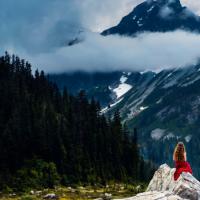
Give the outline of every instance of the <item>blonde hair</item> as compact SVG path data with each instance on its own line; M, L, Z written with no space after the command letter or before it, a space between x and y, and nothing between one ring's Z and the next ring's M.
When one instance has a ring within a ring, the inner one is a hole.
M186 161L186 151L185 146L182 142L178 142L178 143L175 148L173 155L173 160L176 161Z

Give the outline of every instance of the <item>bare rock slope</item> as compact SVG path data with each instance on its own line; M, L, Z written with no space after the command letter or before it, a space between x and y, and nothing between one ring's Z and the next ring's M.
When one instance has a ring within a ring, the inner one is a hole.
M189 173L182 173L178 180L174 182L173 176L175 169L171 169L167 164L165 164L160 166L160 167L155 173L148 187L146 192L142 193L139 194L133 197L124 199L122 200L187 200L200 200L200 182Z

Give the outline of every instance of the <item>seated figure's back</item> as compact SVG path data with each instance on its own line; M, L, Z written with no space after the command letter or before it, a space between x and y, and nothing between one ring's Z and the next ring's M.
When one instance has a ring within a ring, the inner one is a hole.
M176 181L178 179L182 172L188 172L192 174L192 170L189 163L187 162L185 146L184 145L182 142L179 142L176 146L174 151L173 158L173 159L175 163L176 170L174 174L174 180Z

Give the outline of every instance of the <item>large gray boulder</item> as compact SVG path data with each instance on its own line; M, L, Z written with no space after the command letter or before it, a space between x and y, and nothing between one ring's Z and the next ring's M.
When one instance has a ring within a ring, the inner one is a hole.
M173 175L175 170L174 168L172 169L166 164L160 166L160 167L155 173L148 187L146 192L142 193L130 198L122 199L120 200L187 200L200 200L200 182L196 179L189 173L182 173L178 180L174 181Z

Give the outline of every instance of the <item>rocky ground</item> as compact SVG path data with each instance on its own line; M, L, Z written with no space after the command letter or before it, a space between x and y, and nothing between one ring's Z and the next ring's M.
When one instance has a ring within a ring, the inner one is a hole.
M160 166L160 167L155 173L147 188L147 190L143 184L128 185L122 184L112 184L105 187L92 186L84 187L83 186L71 188L71 187L62 188L64 187L58 187L53 190L45 189L47 190L36 191L32 190L26 193L21 195L13 193L6 194L0 193L0 199L7 200L26 200L49 199L72 200L109 200L113 199L118 200L200 200L200 182L194 177L189 173L183 173L176 182L173 177L175 169L171 169L168 165L165 164Z
M120 199L117 200L171 200L199 200L200 198L200 182L194 177L189 173L182 173L182 174L177 181L174 181L173 176L175 169L171 169L168 165L164 164L165 165L161 165L159 169L155 172L154 176L149 185L146 192L137 194L136 196L130 198Z
M111 183L105 187L99 186L84 186L62 187L58 187L54 189L36 190L30 190L25 193L21 194L13 193L15 192L0 193L0 199L3 200L34 200L49 199L70 200L92 200L96 199L103 200L101 199L106 200L118 198L123 198L133 196L140 192L146 191L147 185L141 184L142 183L133 184L117 184Z

